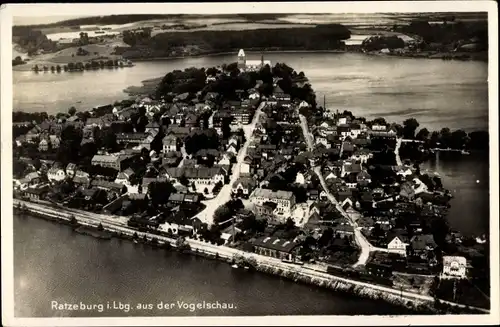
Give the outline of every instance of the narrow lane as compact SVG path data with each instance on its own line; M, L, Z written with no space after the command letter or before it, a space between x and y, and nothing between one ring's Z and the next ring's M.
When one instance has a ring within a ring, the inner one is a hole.
M358 228L357 224L345 210L341 206L337 200L330 192L327 186L326 182L319 166L314 166L313 169L315 173L318 177L321 185L331 203L335 205L336 209L349 221L354 229L355 240L361 251L360 255L357 262L352 266L355 267L366 264L371 250L372 246L366 239ZM312 152L314 149L312 138L309 132L306 118L302 115L299 114L301 125L302 130L307 144L310 152Z
M241 166L247 153L248 148L253 138L253 133L262 111L266 104L265 102L262 102L257 108L251 123L243 127L246 140L242 147L239 151L236 159L237 161L233 166L229 183L224 185L217 196L213 199L206 202L207 206L206 208L195 216L208 225L213 225L213 215L217 208L230 200L231 196L232 185L240 178Z

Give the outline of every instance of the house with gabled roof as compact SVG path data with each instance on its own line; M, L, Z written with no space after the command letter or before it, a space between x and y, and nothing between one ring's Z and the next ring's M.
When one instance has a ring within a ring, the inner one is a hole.
M240 177L232 186L232 194L235 196L239 196L247 199L255 187L257 183L256 182L253 178L247 177Z
M397 231L390 232L388 233L387 238L388 242L387 244L387 248L390 252L397 253L403 256L407 256L407 246L409 245L409 241L407 236L403 231L395 230Z
M277 85L276 85L273 90L273 96L276 100L281 101L290 101L291 99L290 95L286 93Z
M163 145L163 151L164 153L173 152L177 151L178 144L179 142L178 137L173 134L169 134L164 137L162 141Z
M443 268L442 277L455 278L460 278L458 279L466 278L467 274L467 260L464 256L460 256L454 255L456 256L443 256Z
M350 161L344 161L342 168L341 175L342 178L351 173L356 173L356 174L362 171L362 169L361 164L349 162Z
M118 174L116 180L115 178L115 183L120 184L126 185L130 185L130 179L135 175L134 171L130 168L128 168L123 171L119 173Z
M55 166L51 168L50 168L47 173L47 178L52 182L58 182L63 180L66 178L66 174L64 170L62 168Z
M40 141L38 146L38 150L41 152L45 152L49 150L49 146L50 144L48 139L46 138L48 137L42 137Z

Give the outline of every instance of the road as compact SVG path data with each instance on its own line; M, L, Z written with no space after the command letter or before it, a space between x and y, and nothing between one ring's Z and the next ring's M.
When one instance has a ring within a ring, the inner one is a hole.
M373 247L366 239L359 229L355 220L342 208L340 204L337 200L330 192L327 185L323 175L322 175L320 166L314 166L313 170L319 178L321 185L331 203L335 205L336 209L350 222L354 229L355 240L361 251L360 255L357 262L352 266L355 267L366 264ZM307 144L310 152L314 150L312 137L308 130L308 126L306 118L302 115L299 115L302 130Z
M396 159L396 162L397 166L402 166L402 161L399 154L399 150L402 142L402 138L397 138L396 146L394 151Z
M240 149L236 158L236 163L232 166L231 178L228 184L225 184L215 198L206 202L206 208L195 216L208 225L212 225L214 213L218 207L229 201L231 198L232 185L240 178L241 166L247 153L248 148L252 140L254 131L265 104L265 102L261 102L255 113L251 123L243 126L246 141Z
M185 149L185 145L183 144L180 150L181 150L182 159L179 164L178 167L183 167L184 163L185 160L188 154L187 153Z

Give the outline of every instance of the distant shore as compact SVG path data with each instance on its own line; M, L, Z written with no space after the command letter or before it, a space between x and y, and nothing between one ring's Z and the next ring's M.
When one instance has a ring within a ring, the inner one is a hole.
M386 54L374 51L370 52L364 52L359 50L349 49L313 50L304 50L300 49L294 50L283 50L251 49L247 49L248 53L260 52L269 53L336 53L340 54L345 53L356 53L374 56L405 58L424 59L459 60L468 61L477 61L488 62L488 52L436 52L426 51L428 52L394 53ZM125 58L137 62L157 61L170 60L175 60L206 57L213 57L227 55L234 55L236 51L220 51L218 52L210 52L177 56L146 57L142 58ZM58 64L50 61L51 60L38 61L33 57L33 62L28 62L22 65L13 66L13 71L31 71L34 64L50 66Z

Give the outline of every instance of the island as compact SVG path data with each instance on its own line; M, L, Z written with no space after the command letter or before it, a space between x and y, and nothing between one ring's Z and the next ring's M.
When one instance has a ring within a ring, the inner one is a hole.
M169 72L159 82L148 84L149 94L78 112L74 107L58 114L13 112L14 207L15 213L33 215L70 225L78 232L106 239L110 236L228 262L236 269L254 270L350 294L385 300L421 313L489 313L489 241L486 236L464 237L449 228L446 218L451 192L444 188L439 176L420 171L419 164L438 151L457 156L488 153L488 131L471 132L443 130L430 132L410 117L402 125L388 122L382 117L370 121L346 111L341 112L321 106L306 75L283 63L272 63L263 56L250 59L241 48L233 62L218 67L194 68Z

